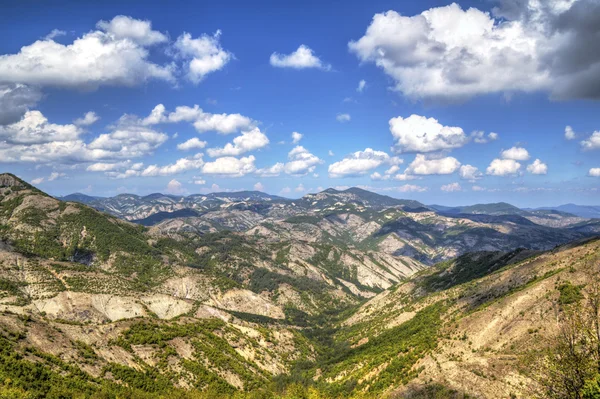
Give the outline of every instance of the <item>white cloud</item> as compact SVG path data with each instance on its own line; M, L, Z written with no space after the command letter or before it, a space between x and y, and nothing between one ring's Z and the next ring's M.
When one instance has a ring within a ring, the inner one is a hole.
M457 159L453 157L449 157L429 159L422 154L417 154L413 162L408 167L405 172L406 174L421 175L445 175L454 173L461 165Z
M151 165L145 168L140 174L142 176L165 176L177 174L191 170L199 169L203 167L204 163L202 158L202 154L197 154L196 156L187 158L183 158L179 159L173 164L165 165L166 166Z
M343 123L349 122L351 120L351 116L349 114L345 113L339 113L341 114L337 114L336 119L338 122Z
M462 179L471 181L480 179L482 177L482 173L477 169L479 168L466 164L468 165L463 165L461 166L459 171L459 175Z
M576 135L572 127L568 125L565 127L565 131L564 136L566 140L574 140L576 137Z
M273 67L301 69L312 68L316 68L326 70L330 70L331 66L322 62L318 57L314 55L313 50L304 45L300 45L298 49L292 53L287 55L277 53L273 53L270 57L270 63Z
M265 186L260 182L258 182L254 184L254 190L259 191L263 191L265 190Z
M481 131L473 131L471 134L471 138L472 137L474 142L478 144L484 144L498 139L498 134L494 132L490 132L486 137L485 132Z
M583 150L593 150L600 149L600 131L595 131L588 139L581 142L581 147L582 145Z
M361 93L365 90L366 86L366 81L364 80L360 80L358 86L356 90L357 92Z
M460 184L455 182L456 183L445 184L447 185L443 185L439 188L443 191L448 192L453 192L462 191L462 186L461 188Z
M330 177L334 178L363 175L389 161L390 157L387 153L380 151L376 151L370 148L367 148L363 151L358 151L347 156L343 159L330 165L328 169L329 175Z
M279 162L272 166L271 167L263 168L256 170L256 174L262 177L274 177L278 176L282 173L283 173L285 169L285 165L284 164Z
M318 165L323 163L323 161L302 146L297 146L288 153L288 162L285 164L284 169L287 174L294 175L304 175L308 173L313 173Z
M0 125L4 125L14 123L19 121L25 113L41 99L42 95L38 90L22 84L0 84Z
M130 166L130 161L127 161L122 164L125 164L125 167L120 166L105 172L106 175L112 178L117 179L124 179L132 177L140 176L143 169L144 169L144 165L142 162L136 163Z
M292 143L294 144L298 144L303 137L303 134L297 132L293 132L292 135Z
M165 115L166 107L162 104L157 104L151 111L149 115L145 118L141 120L141 125L154 125L168 121Z
M193 149L200 149L204 148L207 144L207 142L206 141L202 141L195 137L177 145L177 149L179 150L186 151Z
M600 168L591 168L589 171L589 176L596 177L600 177Z
M538 159L534 159L536 160L531 164L527 166L527 171L533 174L538 175L543 175L547 174L548 168L546 164L542 162Z
M414 180L419 178L419 177L412 175L404 173L399 173L400 167L396 165L393 165L385 171L384 174L377 172L372 173L369 177L373 180L388 180L392 179L394 180L401 181Z
M472 191L478 191L476 192L485 191L487 190L483 187L477 185L473 185L475 186L472 186Z
M44 177L38 177L40 178L36 178L32 180L31 181L31 182L33 185L37 185L43 183L44 179Z
M513 159L494 159L485 171L489 175L501 176L512 175L516 174L520 170L521 164Z
M280 194L283 195L291 193L291 188L289 187L285 187L280 190Z
M131 86L153 79L174 81L172 65L161 66L148 61L149 53L145 45L131 37L132 32L122 31L123 37L111 32L113 24L100 21L98 30L89 32L67 45L60 44L51 39L43 39L22 47L17 54L0 55L0 75L4 82L20 83L36 86L49 86L73 88L94 89L101 85L118 86ZM131 19L135 24L144 22Z
M64 36L66 35L66 32L62 30L57 29L53 29L50 33L45 36L44 37L45 40L51 40L57 37Z
M86 169L87 171L96 172L106 172L121 169L126 168L130 165L130 161L123 161L125 162L107 163L102 163L102 162L89 165Z
M179 195L187 193L187 191L180 182L174 179L167 184L166 191L167 193L175 195Z
M119 15L114 17L111 21L104 21L102 20L97 23L98 28L112 35L117 39L128 39L142 46L149 46L165 42L168 40L167 36L158 31L152 30L151 22L146 20L140 20L134 19L128 16Z
M81 126L89 126L93 124L99 120L100 118L95 112L91 111L90 111L83 115L85 116L76 119L72 122L76 125Z
M335 155L333 151L332 150L328 150L328 155L330 156L334 156Z
M395 88L411 98L420 99L463 100L479 94L502 93L506 96L516 92L547 91L553 99L599 99L600 87L597 83L597 77L600 72L600 44L597 39L597 32L593 27L597 26L600 13L600 3L594 0L524 0L520 1L504 0L489 13L473 8L463 10L455 3L444 7L432 8L412 17L403 16L393 11L375 15L365 35L357 41L348 43L350 48L363 62L373 62L397 83Z
M197 104L192 107L182 106L176 107L174 112L167 114L164 105L160 104L155 107L147 118L143 119L142 123L148 125L152 125L160 123L174 123L187 122L192 123L195 129L200 133L211 131L215 131L221 134L229 134L237 132L241 130L251 130L257 123L249 118L240 114L215 114L204 112Z
M219 29L213 36L203 35L199 38L193 39L189 33L183 33L177 40L174 45L180 56L187 60L187 78L194 83L198 83L205 78L205 76L213 72L223 69L228 62L233 58L233 54L223 49L220 44L219 40L221 33Z
M64 173L56 172L52 172L48 178L47 180L49 181L53 181L58 179L62 177L64 177L67 175Z
M117 125L113 131L109 133L99 135L87 146L88 150L96 151L98 155L104 154L104 157L121 158L125 158L140 157L151 153L169 139L165 133L157 132L144 126L130 125L126 123Z
M398 187L397 190L401 192L423 192L428 191L428 188L426 187L415 185L409 184L405 184L405 185Z
M420 179L419 177L412 175L407 174L405 173L401 173L403 174L398 174L394 176L393 177L394 180L401 181L406 181L411 180Z
M490 15L473 8L464 11L455 3L446 7L432 8L412 17L403 16L394 11L375 15L365 35L357 41L349 42L349 48L364 62L374 62L396 81L395 89L412 98L463 98L483 93L510 90L534 90L546 85L546 77L539 74L535 51L536 39L530 37L523 26L518 23L495 24ZM500 59L505 61L501 64L496 63Z
M303 184L301 183L293 190L296 192L305 192L306 190Z
M27 111L21 119L21 120L12 124L4 126L0 126L0 139L10 144L35 144L70 141L77 140L82 132L78 127L72 124L61 125L50 123L46 117L39 111Z
M525 148L519 147L513 147L509 149L502 151L501 156L502 159L520 161L526 161L530 159L530 156L528 152Z
M442 126L436 119L413 114L407 118L398 117L390 119L389 124L392 135L396 141L396 148L401 151L406 152L431 152L443 150L447 150L461 147L468 142L468 138L461 127Z
M266 135L261 132L257 127L250 131L245 131L239 136L234 138L233 143L228 143L222 148L211 148L207 150L208 155L212 157L233 156L238 156L244 153L262 148L269 144L269 140Z
M193 181L192 180L193 184L199 185L203 185L207 183L206 182L205 180L201 178L195 177Z
M202 169L203 174L209 174L220 175L224 177L240 177L253 172L256 170L254 163L256 157L252 156L239 158L231 157L224 157L215 159L214 161L205 163Z

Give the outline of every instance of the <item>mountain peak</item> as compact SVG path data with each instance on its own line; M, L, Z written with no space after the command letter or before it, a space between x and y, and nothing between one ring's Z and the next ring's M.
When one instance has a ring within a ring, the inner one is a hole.
M10 173L3 173L1 174L0 175L0 187L24 187L31 186L23 180L14 175Z

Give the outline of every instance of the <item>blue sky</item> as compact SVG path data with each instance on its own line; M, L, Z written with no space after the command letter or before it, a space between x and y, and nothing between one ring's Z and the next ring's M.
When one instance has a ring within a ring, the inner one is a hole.
M164 192L187 194L214 191L256 189L293 198L328 187L358 186L392 196L448 205L503 201L522 206L543 206L563 203L598 204L600 181L600 141L599 100L600 45L592 39L598 32L600 8L594 0L554 0L541 7L535 0L462 2L455 4L440 1L308 2L160 2L48 3L26 1L2 6L0 18L0 118L0 168L20 176L52 194L61 195L77 191L102 196L126 192L141 194Z

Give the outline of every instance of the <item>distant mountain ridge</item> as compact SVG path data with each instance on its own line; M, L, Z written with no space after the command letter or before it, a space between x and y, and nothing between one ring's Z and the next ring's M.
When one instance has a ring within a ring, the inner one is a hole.
M580 217L589 218L600 218L600 206L584 205L578 205L570 203L554 207L542 207L532 209L534 210L555 210L570 213L576 215Z

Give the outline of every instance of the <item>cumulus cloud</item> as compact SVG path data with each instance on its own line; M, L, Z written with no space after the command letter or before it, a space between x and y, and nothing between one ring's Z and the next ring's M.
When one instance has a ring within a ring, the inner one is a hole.
M522 161L526 161L530 159L530 156L528 152L525 148L519 147L513 147L509 149L502 151L501 156L501 158L507 160Z
M535 161L531 164L527 166L527 171L533 174L538 175L546 175L548 170L548 169L547 165L539 160L540 159L535 159Z
M258 169L256 170L256 174L262 177L274 177L278 176L285 171L285 167L284 163L279 162L274 165L270 167Z
M382 151L376 151L370 148L367 148L363 151L357 151L347 156L343 159L330 165L328 169L329 175L330 177L334 178L363 175L389 161L390 157L388 154Z
M295 144L299 143L303 136L302 134L297 132L293 132L292 135L292 143Z
M98 135L92 142L87 145L88 150L96 151L98 155L105 153L107 157L120 158L125 158L140 157L151 153L168 140L168 136L164 133L158 132L147 127L134 124L129 124L126 119L122 119L112 132Z
M53 29L50 33L45 36L44 35L44 39L49 40L51 40L57 37L64 36L66 35L66 32L62 30L57 29Z
M93 172L107 172L120 169L126 168L130 166L131 161L124 161L122 162L116 162L112 163L100 162L91 164L87 166L86 170Z
M564 136L566 140L573 140L576 138L576 134L571 126L567 125L565 128Z
M592 134L589 138L581 142L582 149L585 150L593 150L600 149L600 131L596 131L592 133Z
M191 170L200 169L205 164L202 158L202 154L198 154L194 157L184 158L178 159L175 163L163 166L151 165L147 167L142 171L141 170L140 176L148 177L149 176L164 176L177 174Z
M263 191L265 190L265 186L260 182L258 182L254 184L254 190L259 191Z
M296 192L305 192L306 190L303 184L301 183L293 190Z
M178 55L186 59L187 78L194 83L198 83L205 78L206 75L222 69L233 59L233 54L223 49L220 44L221 31L219 30L212 36L204 35L195 39L188 33L183 33L177 40L174 45Z
M111 161L139 157L150 154L168 139L167 135L138 124L136 120L124 115L111 129L109 133L101 134L88 143L84 142L81 137L84 131L79 127L73 124L60 125L52 123L39 111L27 111L18 122L0 127L0 162L74 163Z
M285 187L280 190L280 194L283 195L291 193L291 188L289 187Z
M52 172L48 178L47 180L49 181L53 181L58 179L62 177L65 177L66 175L65 173L57 172Z
M345 113L339 113L341 114L337 114L336 119L338 122L343 123L349 122L351 120L351 116L349 114Z
M600 177L600 168L591 168L589 171L589 176L596 177Z
M251 155L251 156L239 158L231 157L222 157L210 162L205 163L202 169L203 174L208 174L219 175L225 177L240 177L253 172L257 169L254 164L255 157Z
M468 164L466 165L462 165L459 170L459 175L462 179L471 181L480 179L482 177L482 173L478 170L478 168Z
M443 191L448 192L453 192L462 191L462 186L461 188L460 184L455 182L456 183L445 184L447 185L443 185L439 188Z
M195 137L177 145L177 149L179 150L186 151L194 149L200 149L204 148L207 144L207 142L206 141L202 141Z
M153 79L174 81L174 66L170 64L163 66L148 61L149 52L147 46L157 43L160 32L152 31L148 22L120 16L109 22L99 21L98 26L99 30L89 32L76 39L70 44L64 45L56 42L51 38L46 38L22 47L18 53L0 55L0 80L5 83L18 83L36 86L50 86L71 88L94 89L101 85L120 86L132 86ZM140 26L148 27L145 31Z
M374 63L396 82L395 89L414 99L438 99L446 101L465 100L481 93L549 91L554 98L599 98L600 86L595 78L600 70L600 45L596 39L597 27L600 21L600 4L594 0L565 1L559 0L544 2L533 0L500 2L507 7L496 8L494 16L474 8L464 10L456 3L443 7L432 8L414 16L404 16L394 11L376 14L363 37L349 43L349 48L361 61Z
M44 177L41 177L33 179L31 181L32 184L36 185L40 184L44 182Z
M19 121L9 125L4 126L0 126L0 138L9 144L36 144L56 142L61 142L77 140L82 132L78 127L72 124L61 125L50 123L46 117L39 111L27 111Z
M364 80L360 80L358 86L356 90L357 92L361 93L365 90L366 86L366 81Z
M314 55L313 50L304 45L300 45L298 49L292 53L287 55L274 52L270 57L270 63L273 67L284 68L304 69L309 68L316 68L326 70L331 70L331 65L323 63L318 57Z
M197 104L192 107L184 106L177 106L173 112L167 114L163 104L159 104L151 111L150 115L142 120L142 124L151 125L162 123L174 123L187 122L192 123L195 129L200 133L211 131L215 131L221 134L229 134L237 132L241 130L251 130L257 123L250 118L239 114L215 114L204 112Z
M243 132L240 136L234 138L232 143L228 143L222 148L211 148L207 150L208 155L212 157L233 156L238 156L244 153L262 148L269 144L269 140L265 134L261 132L257 127L252 130Z
M0 84L0 125L10 124L19 121L24 114L41 99L42 95L38 90L22 84L8 83L10 84Z
M405 173L415 175L445 175L454 173L461 165L457 159L453 157L449 157L428 159L424 154L417 154L414 160L405 171Z
M187 191L183 186L183 184L178 181L174 179L173 179L167 184L166 191L167 193L175 195L181 195L187 193Z
M165 42L168 40L167 36L158 31L152 30L151 22L147 20L140 20L134 19L128 16L120 15L114 17L111 21L106 21L102 20L97 23L97 28L98 28L110 34L117 39L128 39L142 46L149 46Z
M395 146L398 151L407 152L431 152L443 150L447 150L461 147L468 142L468 138L461 127L444 126L435 119L413 114L407 118L398 117L390 119L389 124L392 135L396 142Z
M89 126L93 124L99 120L100 118L95 112L91 111L89 111L82 117L74 120L73 123L78 126Z
M410 184L406 184L404 185L399 187L396 189L400 192L423 192L428 191L428 188L426 187L415 185Z
M474 142L478 144L484 144L498 139L498 134L494 132L490 132L486 137L485 132L481 131L475 131L471 133L471 136Z
M521 164L515 160L511 159L494 159L490 164L486 170L486 173L489 175L501 176L514 175L520 170Z
M323 163L323 161L302 146L297 146L288 153L288 162L284 166L284 170L287 174L294 175L304 175L308 173L313 173L318 165Z

